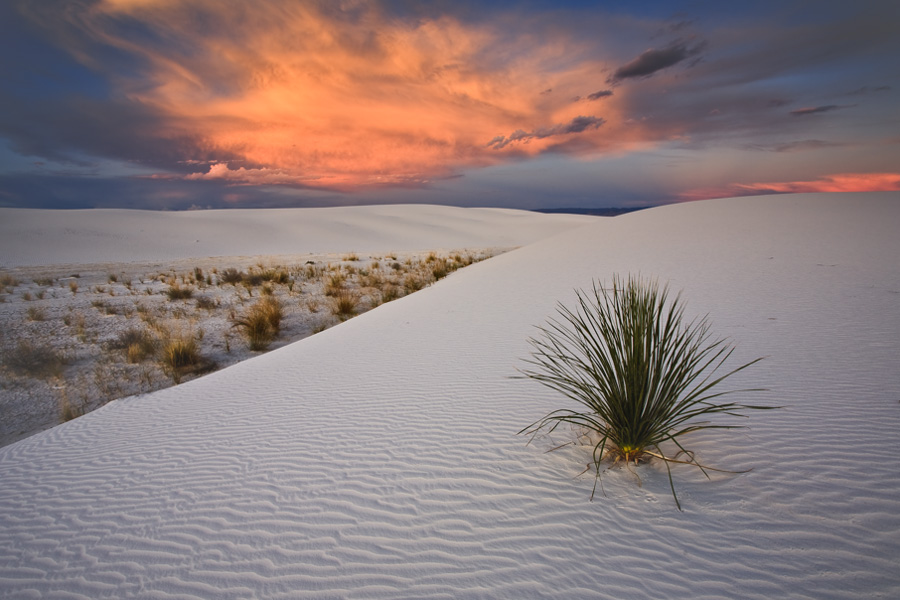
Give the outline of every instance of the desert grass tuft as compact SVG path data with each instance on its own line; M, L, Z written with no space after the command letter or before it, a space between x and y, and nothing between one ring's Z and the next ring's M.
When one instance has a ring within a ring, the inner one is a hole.
M216 309L217 305L216 301L209 297L205 296L201 296L196 299L196 306L198 309L202 309L210 311Z
M0 288L14 288L20 284L19 280L12 276L6 273L2 273L0 276Z
M762 390L756 389L718 391L718 384L762 359L756 359L720 374L720 370L735 348L723 339L713 338L707 316L685 323L680 293L670 303L667 286L660 289L657 283L630 276L627 281L615 276L609 289L595 281L592 292L577 291L578 306L573 310L559 304L559 319L551 319L530 342L533 349L528 368L521 370L523 376L534 380L582 405L582 410L558 409L519 432L535 434L546 427L551 432L563 422L585 428L594 435L593 462L596 474L595 487L601 476L601 462L608 457L627 466L654 458L664 461L676 506L681 509L672 478L670 463L695 465L708 476L707 469L681 443L682 435L706 429L731 429L739 426L697 420L716 414L744 416L743 410L773 408L721 401L724 395ZM668 442L678 448L678 453L669 457L660 446Z
M3 358L3 362L7 367L20 374L37 378L61 377L64 366L69 362L64 355L48 345L35 343L28 340L21 340L12 351L8 352Z
M234 318L235 326L241 329L248 341L251 350L258 351L265 350L278 334L283 316L283 308L279 301L271 296L265 296L239 317Z
M180 383L181 377L187 374L208 370L212 367L201 354L197 342L192 335L175 335L166 339L161 346L159 356L164 369L172 376L175 383Z
M169 300L174 300L187 299L191 298L194 292L194 288L190 287L181 287L177 283L170 286L165 292Z
M46 313L42 308L33 306L27 309L27 316L30 321L44 321L46 318Z
M218 279L219 283L234 284L240 283L243 279L244 274L236 268L232 267L225 269L218 274Z
M348 290L343 290L333 296L331 310L332 314L343 320L356 316L360 300L357 294Z
M132 327L119 333L113 345L115 347L124 350L128 362L134 364L138 363L155 354L157 349L157 342L149 332L142 328Z

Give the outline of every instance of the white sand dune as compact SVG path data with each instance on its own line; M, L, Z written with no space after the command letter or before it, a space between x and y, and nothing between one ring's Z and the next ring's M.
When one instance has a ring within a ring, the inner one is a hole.
M178 387L113 403L95 412L0 450L0 597L7 598L751 598L900 598L900 368L900 193L746 197L669 206L602 220L472 266L412 296L393 302L318 335ZM710 313L716 333L734 338L738 362L765 355L768 359L730 380L733 387L760 386L771 390L741 399L785 408L751 414L746 430L701 432L686 440L702 461L721 468L754 470L742 475L715 474L711 482L689 467L673 469L684 512L676 510L662 466L640 466L643 488L623 469L604 475L604 494L589 502L593 478L581 476L588 454L571 446L549 454L543 451L567 440L567 431L528 446L516 430L566 402L533 382L509 379L528 351L526 339L554 310L556 300L572 303L572 289L627 272L659 277L684 292L688 313Z
M0 208L0 267L170 260L199 257L279 255L344 252L378 252L519 246L595 220L594 216L550 215L518 210L481 208L477 209L422 205L389 205L344 208L260 209L168 212L108 209L63 211Z

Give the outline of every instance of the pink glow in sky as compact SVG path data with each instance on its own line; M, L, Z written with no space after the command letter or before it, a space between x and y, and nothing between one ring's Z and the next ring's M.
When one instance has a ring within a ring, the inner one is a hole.
M804 13L800 4L762 2L751 11L732 6L688 14L692 7L642 5L611 11L587 2L469 4L447 5L367 0L341 1L97 0L74 4L49 0L41 3L13 2L6 20L22 22L10 42L19 57L0 99L0 203L40 205L28 194L60 185L102 196L101 183L159 205L179 188L210 201L232 205L408 201L521 206L650 204L724 193L731 195L766 191L895 189L898 167L897 69L885 58L899 45L891 24L892 5L827 7L815 15Z

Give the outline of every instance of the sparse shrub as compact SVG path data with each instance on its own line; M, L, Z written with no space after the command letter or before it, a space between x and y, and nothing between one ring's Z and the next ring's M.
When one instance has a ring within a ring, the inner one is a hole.
M355 253L352 252L342 257L344 261L354 262L359 260L359 256Z
M62 386L59 400L60 420L63 423L84 415L85 411L84 401L83 403L77 405L70 401L66 387Z
M67 314L64 320L65 324L69 326L74 325L76 329L76 335L82 342L86 340L86 334L85 317L81 312L68 315Z
M308 262L305 267L305 275L306 279L311 280L319 278L324 273L324 269L312 262Z
M117 348L125 350L126 357L129 363L138 363L155 354L156 350L156 342L149 332L144 329L132 327L119 333L113 345Z
M211 298L206 296L201 296L196 299L196 306L198 309L211 310L215 309L217 305L215 301Z
M181 336L169 337L163 343L160 352L160 358L164 368L172 376L176 383L180 382L181 377L190 373L208 369L211 365L203 359L196 341L192 336Z
M27 301L31 301L33 298L30 292L25 292L22 296L23 300Z
M326 296L336 297L337 296L344 291L344 284L346 280L345 275L339 272L334 272L327 277L324 287L324 292Z
M49 345L33 343L27 340L21 340L12 351L7 353L3 362L14 371L27 376L45 378L61 376L63 368L67 362L65 356L57 351Z
M447 276L453 269L446 259L441 258L431 261L431 273L435 280L441 279Z
M323 319L317 323L312 329L313 334L319 333L329 328L333 324L327 319Z
M278 267L265 269L260 273L261 280L279 284L286 284L290 279L289 273L285 269Z
M242 282L245 287L249 289L260 285L264 282L263 274L252 271L243 275Z
M540 335L529 340L533 350L523 374L583 405L584 410L558 409L519 432L535 434L546 427L552 432L561 422L583 427L593 435L593 461L596 471L595 487L601 473L601 463L607 456L631 469L631 465L654 458L664 461L675 503L681 509L671 475L670 463L697 465L708 477L707 470L679 441L684 434L708 428L732 428L737 427L696 420L717 413L739 415L743 409L771 408L718 400L726 394L761 390L712 391L726 378L762 360L756 359L717 376L717 371L731 355L734 348L723 339L712 339L708 317L684 323L680 294L669 303L667 286L660 290L657 283L630 277L626 281L614 276L611 289L594 282L592 294L577 290L578 306L574 311L560 304L558 310L561 320L551 319L546 327L539 327ZM673 443L680 452L668 457L660 446L667 441Z
M266 349L280 331L280 326L283 315L283 309L281 305L274 297L266 296L248 309L243 315L234 319L236 327L241 329L248 341L251 350L257 351Z
M410 272L404 279L404 287L407 293L411 293L423 289L427 282L419 275Z
M14 277L8 274L4 273L0 275L0 288L13 288L19 285L19 281Z
M34 321L44 321L46 317L46 313L42 308L38 307L28 307L27 313L29 320Z
M353 292L347 290L343 290L333 295L331 313L343 320L350 318L356 314L359 302L359 296Z
M243 279L243 273L235 268L231 267L222 271L218 276L218 278L221 283L234 284L240 283Z
M192 287L182 287L177 284L173 284L166 290L166 294L170 300L190 299L195 291Z
M401 296L400 289L398 286L389 283L384 285L381 289L381 302L386 303L395 300Z

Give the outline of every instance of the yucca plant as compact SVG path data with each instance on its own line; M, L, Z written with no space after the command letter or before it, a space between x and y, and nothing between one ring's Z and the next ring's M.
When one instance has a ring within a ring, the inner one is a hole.
M595 281L591 292L577 290L578 306L573 310L559 304L560 319L550 319L537 337L529 339L533 352L521 374L559 392L582 405L584 410L559 409L518 432L535 434L545 428L551 432L562 423L570 423L593 432L593 464L596 473L595 492L603 459L611 458L628 466L655 458L664 462L675 503L681 509L672 478L670 463L690 464L699 467L708 478L707 467L699 463L680 441L683 435L703 429L728 429L740 426L698 420L717 413L744 417L742 410L772 408L723 401L723 396L737 392L763 391L758 389L720 391L718 387L724 380L763 359L759 358L729 370L722 369L735 347L724 339L712 337L708 316L685 322L681 293L669 302L668 286L660 288L657 282L629 276L627 281L614 275L611 288L605 288ZM669 457L659 446L670 441L680 452Z

